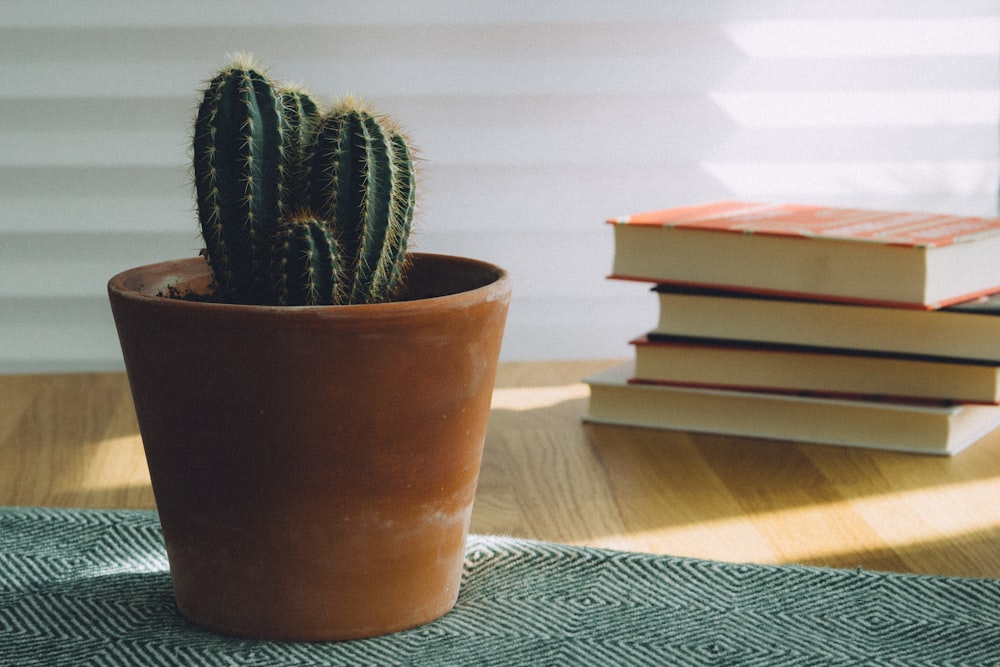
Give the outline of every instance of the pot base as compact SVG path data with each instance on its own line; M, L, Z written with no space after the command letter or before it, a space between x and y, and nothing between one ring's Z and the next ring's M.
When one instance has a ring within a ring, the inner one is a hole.
M420 554L411 540L392 553L384 553L393 539L384 535L367 536L368 543L354 549L381 555L380 562L358 562L359 555L326 552L327 561L319 562L301 553L264 553L273 543L269 535L260 541L268 547L256 549L255 553L207 558L201 549L185 554L176 548L169 551L175 594L179 610L188 620L206 629L232 636L289 641L320 641L358 639L412 628L434 621L449 611L457 602L466 535L460 526L451 544L431 545Z

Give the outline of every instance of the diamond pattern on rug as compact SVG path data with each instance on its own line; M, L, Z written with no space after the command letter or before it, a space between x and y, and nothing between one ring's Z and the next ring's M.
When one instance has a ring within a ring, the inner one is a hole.
M225 638L189 625L175 608L157 515L149 511L0 508L0 667L62 666L213 665L234 667L340 665L1000 665L1000 581L891 574L809 567L743 565L579 547L499 537L470 536L457 608L436 622L389 636L348 642L284 643Z

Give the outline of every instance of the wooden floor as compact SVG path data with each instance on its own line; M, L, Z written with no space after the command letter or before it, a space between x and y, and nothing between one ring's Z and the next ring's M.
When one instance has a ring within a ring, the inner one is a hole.
M582 424L588 390L578 380L614 362L591 361L501 364L472 527L477 532L739 562L794 563L969 576L1000 577L1000 431L957 456L944 458L716 436ZM154 504L125 376L113 374L0 376L0 505L152 508Z

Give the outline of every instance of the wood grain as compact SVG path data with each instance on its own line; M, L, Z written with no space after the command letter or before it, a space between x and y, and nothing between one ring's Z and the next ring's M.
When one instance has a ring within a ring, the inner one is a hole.
M613 363L609 361L503 363L499 372L472 527L475 532L740 562L792 563L967 576L1000 577L1000 431L955 457L943 458L752 439L583 424L588 392L580 379ZM104 508L153 508L154 503L125 375L106 374L0 376L0 500L1 504Z

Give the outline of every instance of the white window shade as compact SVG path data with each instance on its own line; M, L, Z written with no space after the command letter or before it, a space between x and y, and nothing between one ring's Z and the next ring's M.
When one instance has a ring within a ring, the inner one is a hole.
M613 239L603 219L629 212L724 198L738 198L996 215L1000 169L1000 5L995 1L869 0L714 2L449 2L425 0L364 2L46 2L14 0L0 12L0 372L80 370L122 367L103 286L111 275L132 265L198 253L200 247L188 169L188 133L200 86L233 50L251 51L279 77L304 81L320 96L358 93L399 118L422 150L422 206L414 241L417 250L467 254L498 262L513 271L516 287L503 354L505 359L628 356L627 340L654 325L656 304L641 286L608 282Z

